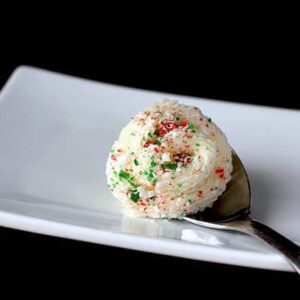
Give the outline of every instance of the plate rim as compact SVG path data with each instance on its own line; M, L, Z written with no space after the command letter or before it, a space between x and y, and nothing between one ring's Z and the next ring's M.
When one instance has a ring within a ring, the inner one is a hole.
M1 226L14 229L62 238L70 239L98 244L151 253L167 255L187 259L191 259L237 266L279 271L286 271L293 272L293 269L280 253L260 252L255 252L226 248L221 248L184 241L185 242L164 238L156 238L127 233L121 233L71 224L13 213L0 210L0 214ZM233 256L240 258L232 260ZM222 251L222 255L218 254Z

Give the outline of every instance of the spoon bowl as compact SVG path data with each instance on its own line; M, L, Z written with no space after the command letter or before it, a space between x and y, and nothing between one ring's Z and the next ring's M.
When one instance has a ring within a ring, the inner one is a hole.
M194 215L184 217L184 220L197 225L217 229L238 231L247 234L260 238L284 255L296 272L300 273L300 247L282 235L265 225L250 218L251 198L251 192L249 179L245 169L241 161L236 152L232 151L232 159L233 167L231 180L227 185L227 187L223 194L215 201L212 207L205 210Z

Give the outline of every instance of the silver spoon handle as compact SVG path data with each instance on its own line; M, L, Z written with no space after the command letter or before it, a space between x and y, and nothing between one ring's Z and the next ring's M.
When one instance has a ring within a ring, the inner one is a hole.
M197 225L215 229L228 230L233 231L237 231L257 237L261 239L276 249L287 258L288 261L297 273L300 275L300 247L279 233L267 226L257 221L253 220L247 216L245 216L238 219L232 221L221 223L206 222L196 219L197 218L184 217L184 220Z
M296 271L300 274L300 247L285 237L269 227L257 221L251 219L250 224L251 228L249 228L249 233L256 236L260 238L279 251L288 259L290 263Z

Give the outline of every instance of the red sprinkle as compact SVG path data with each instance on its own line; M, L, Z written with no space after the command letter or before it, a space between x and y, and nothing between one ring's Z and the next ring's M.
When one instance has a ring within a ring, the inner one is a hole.
M222 168L218 167L217 169L216 167L215 173L218 174L224 173L224 168Z
M175 157L174 157L176 162L181 162L184 166L191 162L192 160L189 156L189 155L184 153L180 153L180 154L175 155Z
M203 191L201 190L197 192L197 196L200 197L203 195Z
M186 120L182 120L180 124L181 126L186 127L188 125L188 121Z
M224 168L219 167L215 169L215 174L218 175L222 180L224 177Z
M178 124L176 122L170 121L166 121L168 122L162 122L162 125L165 126L166 129L171 131L172 130L178 128Z
M159 126L159 131L162 136L175 129L178 128L178 124L176 122L170 121L162 121Z
M111 159L116 161L117 159L116 155L114 154L112 154L111 157Z
M159 153L159 149L156 147L155 146L154 151L157 153Z
M144 145L145 148L149 147L152 143L149 139Z
M183 165L185 165L191 162L191 158L189 157L185 157L183 163Z
M164 128L160 128L159 131L161 136L163 136L167 134L168 132L168 130L163 127Z

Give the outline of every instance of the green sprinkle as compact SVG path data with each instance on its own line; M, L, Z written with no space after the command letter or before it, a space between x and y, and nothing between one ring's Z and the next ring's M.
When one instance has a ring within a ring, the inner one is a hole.
M129 153L132 155L134 155L134 152Z
M116 151L113 149L112 148L110 152L113 153Z
M149 173L145 170L142 172L144 173L142 174L147 176L148 174Z
M157 181L156 177L155 179L153 175L152 177L148 177L149 182L154 183L152 182L157 182Z
M136 190L131 192L131 197L130 197L132 201L136 203L140 199L140 195L138 191Z
M131 175L127 172L123 170L120 170L119 175L119 177L120 179L125 181L133 187L136 188L139 186L133 182L136 179L132 176L129 176Z
M192 203L192 199L190 198L187 200L190 205Z
M136 136L137 135L133 132L132 131L130 135L132 136Z
M181 183L180 183L176 185L178 186L176 187L181 188L183 184Z
M127 182L134 188L138 188L136 187L140 186L130 181Z
M192 124L190 123L187 127L187 129L193 129L191 130L195 129L194 124Z
M167 163L163 165L163 168L171 169L172 170L176 170L177 168L177 164L171 163Z
M157 164L156 162L152 161L151 160L150 167L150 168L154 168Z
M192 133L196 133L196 130L194 129L193 128Z
M161 142L158 140L156 140L152 143L156 145L161 145Z
M135 159L134 158L134 163L137 167L139 164L139 162Z
M152 138L150 137L152 137L152 133L150 131L148 134L148 137Z
M119 175L119 176L121 179L125 179L125 180L129 179L130 175L129 173L123 170L120 170Z
M211 123L212 121L212 119L211 118L207 118L207 121Z
M151 169L148 176L148 180L151 182L157 182L158 181L155 177L152 170Z
M197 146L195 147L200 147L200 144L198 143L194 144Z
M154 174L152 173L153 172L149 173L149 178L153 179L154 178Z

